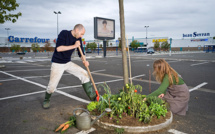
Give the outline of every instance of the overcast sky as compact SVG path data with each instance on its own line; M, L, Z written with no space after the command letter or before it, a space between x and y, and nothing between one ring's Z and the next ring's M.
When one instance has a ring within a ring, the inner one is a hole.
M64 29L68 30L72 30L75 24L81 23L86 27L86 32L84 36L85 40L94 40L94 29L93 18L97 16L105 18L115 19L116 31L116 40L120 35L119 8L118 0L16 0L20 5L15 12L22 12L22 16L18 19L16 23L8 22L0 25L0 37L6 37L7 35L5 28L10 28L9 34L18 37L29 37L50 38L52 39L57 37L57 15L52 12L55 11L61 11L62 14L58 15L59 25L59 32ZM124 0L125 27L128 38L145 38L146 36L146 28L143 26L149 26L148 30L148 38L161 37L167 37L177 39L181 39L183 34L192 34L193 32L204 33L210 33L211 37L215 36L215 0Z

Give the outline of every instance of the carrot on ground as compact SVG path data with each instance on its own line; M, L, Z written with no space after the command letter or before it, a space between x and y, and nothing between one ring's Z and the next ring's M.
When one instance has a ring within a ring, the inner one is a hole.
M56 133L58 131L65 126L65 123L61 124L55 131Z
M66 124L61 131L61 132L64 131L70 127L70 125L68 124Z

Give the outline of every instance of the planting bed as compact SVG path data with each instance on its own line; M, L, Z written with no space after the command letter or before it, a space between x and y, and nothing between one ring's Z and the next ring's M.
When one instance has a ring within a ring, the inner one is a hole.
M118 124L109 122L108 121L106 117L104 117L100 120L99 120L95 123L100 127L110 130L123 129L124 132L137 133L144 132L148 132L157 131L163 129L167 127L171 124L173 119L172 114L171 112L168 112L167 116L159 119L153 118L151 122L148 124L141 123L136 119L133 117L126 117L119 123Z
M168 103L167 103L163 100L155 96L152 96L148 97L145 95L141 95L142 87L138 85L136 85L126 84L126 91L122 90L120 90L118 94L111 94L111 90L106 84L102 85L106 93L104 95L100 96L100 98L99 102L91 102L91 103L87 105L87 109L90 111L91 115L97 116L104 112L106 108L110 108L111 112L108 113L97 122L98 125L104 128L113 130L116 129L123 129L123 131L130 132L143 132L156 131L164 128L168 126L172 121L172 114L169 110L168 112L169 107Z

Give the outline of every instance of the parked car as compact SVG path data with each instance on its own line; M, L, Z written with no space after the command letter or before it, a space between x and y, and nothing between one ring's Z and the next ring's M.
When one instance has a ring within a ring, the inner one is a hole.
M154 49L153 48L149 48L148 50L147 48L147 54L154 54Z
M147 47L139 47L135 50L133 51L139 53L143 52L147 52Z

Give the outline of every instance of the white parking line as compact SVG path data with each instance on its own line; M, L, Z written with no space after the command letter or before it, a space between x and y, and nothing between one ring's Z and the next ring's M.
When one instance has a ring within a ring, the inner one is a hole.
M207 84L209 83L205 82L201 84L200 84L197 86L189 90L189 92L191 92L198 89Z
M46 77L50 77L50 75L45 75L43 76L32 76L24 77L22 78L28 79L37 78ZM6 79L4 80L0 80L0 82L7 81L11 81L18 80L20 79ZM101 71L106 71L104 68L103 70L99 70L93 71L90 73L103 72ZM63 76L70 75L72 74L63 74Z
M31 69L29 70L19 70L7 71L4 72L21 72L24 71L22 72L27 71L36 71L40 70L38 71L43 70L51 70L49 69Z
M203 63L192 64L189 66L196 66L197 65L209 63L210 62L201 62Z
M14 61L17 63L26 63L28 62L22 61Z
M17 79L22 80L29 83L36 85L45 89L46 89L46 86L43 85L29 80L13 75L3 71L0 71L2 73L8 75ZM83 99L72 95L66 93L62 91L57 91L59 90L55 91L58 92L58 93L66 96L76 100L80 101L84 103L88 103L89 101ZM44 91L37 91L39 92L35 92L24 94L12 96L1 98L0 99L1 100L9 99L14 98L25 96L36 94L46 92ZM69 88L80 87L83 85L77 85L75 86L71 86L60 88L57 89L64 89ZM106 83L109 83L124 80L122 79L118 79L116 80L106 81ZM103 82L104 81L95 83L96 84L105 83ZM104 70L99 70L102 71Z
M131 62L140 62L149 61L153 61L151 60L136 60Z
M168 63L177 62L181 62L179 61L168 61Z
M167 131L174 134L186 134L188 133L184 133L174 129L171 129Z

